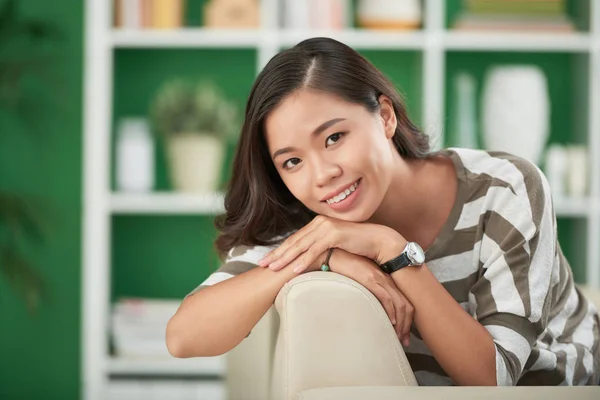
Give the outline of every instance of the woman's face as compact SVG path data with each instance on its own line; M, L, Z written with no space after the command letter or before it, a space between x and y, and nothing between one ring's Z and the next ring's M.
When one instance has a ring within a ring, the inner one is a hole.
M387 97L380 96L381 110L379 114L374 115L361 105L347 102L331 94L316 91L302 90L289 95L267 118L265 124L268 149L277 170L290 192L308 208L316 213L355 222L367 221L379 207L390 184L395 161L394 154L399 158L391 140L397 124L392 105Z

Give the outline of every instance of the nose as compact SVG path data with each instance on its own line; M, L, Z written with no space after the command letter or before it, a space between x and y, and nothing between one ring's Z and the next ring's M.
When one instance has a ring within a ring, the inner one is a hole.
M341 167L335 162L328 160L324 157L317 157L313 162L313 170L314 182L317 187L323 187L328 186L330 182L334 180L341 175L342 171Z

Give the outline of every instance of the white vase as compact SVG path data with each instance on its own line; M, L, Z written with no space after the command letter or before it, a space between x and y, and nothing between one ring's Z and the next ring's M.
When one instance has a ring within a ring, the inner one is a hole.
M154 143L147 120L143 118L124 118L119 121L116 139L116 186L119 191L128 192L148 192L152 190L154 186L155 169L154 150Z
M546 77L541 69L535 66L523 65L525 66L504 66L494 67L486 74L483 97L483 116L482 120L483 130L483 137L486 149L496 151L504 151L524 158L538 165L549 134L549 121L550 107Z
M212 192L218 189L220 181L225 149L224 143L212 135L193 133L186 134L175 134L169 137L167 144L167 151L171 181L177 191L189 193Z
M456 110L453 116L454 120L454 128L455 146L458 147L475 149L479 148L477 135L476 120L476 85L475 78L470 74L465 72L461 72L454 77L455 92L456 96L454 106Z

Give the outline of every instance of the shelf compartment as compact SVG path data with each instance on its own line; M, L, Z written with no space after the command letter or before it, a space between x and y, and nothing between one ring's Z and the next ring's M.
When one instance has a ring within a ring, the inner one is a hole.
M121 118L135 116L148 117L152 103L162 84L174 78L180 78L192 82L203 80L210 80L216 83L228 99L234 102L238 111L240 128L242 121L246 102L256 75L257 51L250 49L159 49L145 48L143 49L118 49L115 53L113 65L115 72L113 82L113 116L112 133L111 188L117 191L116 180L115 150L116 142L116 129ZM166 191L172 189L165 144L165 137L157 134L155 158L155 180L154 191ZM223 161L222 182L228 181L230 173L234 149L230 144L226 149L225 159Z
M180 215L112 215L111 232L111 299L113 303L121 298L182 299L213 273L222 262L215 251L214 242L218 234L212 216Z

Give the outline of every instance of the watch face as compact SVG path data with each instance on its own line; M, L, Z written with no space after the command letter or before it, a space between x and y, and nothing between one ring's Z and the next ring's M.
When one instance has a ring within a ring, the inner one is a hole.
M416 243L412 241L409 245L407 250L408 256L413 263L419 265L423 264L425 260L425 256L423 251L421 247Z

